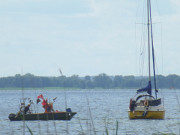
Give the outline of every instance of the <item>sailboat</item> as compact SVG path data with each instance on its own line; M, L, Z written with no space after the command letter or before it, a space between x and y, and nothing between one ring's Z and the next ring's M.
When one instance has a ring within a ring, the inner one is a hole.
M148 69L149 75L148 80L148 85L144 88L139 89L138 88L137 93L134 97L130 99L129 109L128 113L129 119L164 119L165 114L165 110L160 97L159 99L158 96L158 90L156 85L156 81L155 62L154 47L153 40L152 25L151 6L151 0L147 0L147 18L148 42L147 41L148 49ZM155 96L153 96L152 91L152 87L151 68L151 62L152 60L153 74L154 86L154 90ZM151 57L152 55L152 59L151 61Z

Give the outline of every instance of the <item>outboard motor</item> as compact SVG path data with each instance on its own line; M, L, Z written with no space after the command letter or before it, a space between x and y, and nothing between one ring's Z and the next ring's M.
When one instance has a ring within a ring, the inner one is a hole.
M9 118L10 120L14 120L16 116L16 114L12 113L10 115L9 113Z
M137 105L135 105L136 101L132 99L130 99L130 103L129 107L130 111L133 111L135 106Z
M67 108L66 111L66 112L71 113L71 111L72 113L71 108Z

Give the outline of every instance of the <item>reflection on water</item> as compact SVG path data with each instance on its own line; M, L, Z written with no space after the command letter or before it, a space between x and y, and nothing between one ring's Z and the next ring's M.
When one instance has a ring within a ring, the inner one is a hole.
M101 135L106 134L106 130L107 128L110 135L115 135L116 131L116 124L118 120L118 135L129 134L127 135L135 134L139 135L152 134L158 134L169 133L180 134L180 109L178 103L178 97L180 98L180 90L161 90L161 94L162 94L165 100L164 101L166 111L165 116L165 120L129 120L127 110L128 112L129 100L135 94L135 90L76 90L60 91L56 90L50 91L34 90L32 91L24 91L24 96L31 98L35 103L37 95L42 94L46 97L53 99L54 97L58 97L54 105L54 109L62 111L66 110L65 109L65 97L67 97L67 106L77 113L74 118L70 121L30 121L24 122L28 125L35 135L53 135L57 134L66 135L83 135L83 133L86 135L93 135L95 131L97 135ZM23 122L19 121L11 122L8 118L9 113L15 113L18 111L20 99L22 96L22 92L13 90L14 91L0 91L0 100L1 104L0 119L0 134L5 135L5 134L12 135L18 135L23 133ZM44 112L40 104L32 107L39 112ZM27 128L25 128L26 134L29 134Z

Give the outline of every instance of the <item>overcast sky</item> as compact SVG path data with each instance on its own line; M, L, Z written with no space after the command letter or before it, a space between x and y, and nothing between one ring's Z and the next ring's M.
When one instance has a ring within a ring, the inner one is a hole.
M144 24L146 20L145 15L145 0L0 0L0 75L1 77L19 74L31 73L35 75L44 76L58 76L59 74L58 70L60 67L64 75L69 76L76 74L80 76L91 75L97 75L101 73L105 73L108 75L146 75L147 70L146 66L147 62L145 57L142 63L144 52L142 51L147 49L143 49L145 33L144 29L146 28ZM157 69L157 73L165 75L172 74L176 74L180 75L180 52L180 38L179 34L180 28L180 0L152 0L153 14L154 42L156 57Z

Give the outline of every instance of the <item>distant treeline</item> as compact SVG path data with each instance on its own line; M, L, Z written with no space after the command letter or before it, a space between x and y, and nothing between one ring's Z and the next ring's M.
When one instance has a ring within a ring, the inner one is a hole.
M78 75L74 75L70 77L63 76L55 77L48 77L36 76L29 73L28 74L22 75L18 74L14 76L8 77L1 77L0 80L0 88L35 88L52 87L73 88L87 89L100 88L105 89L126 88L138 88L143 87L147 85L148 79L147 77L126 76L117 75L115 76L109 76L103 73L96 76L91 76L79 77ZM160 88L180 88L180 76L176 75L170 75L166 76L158 75L156 79L157 79L157 87ZM152 79L152 84L153 82L153 77Z

